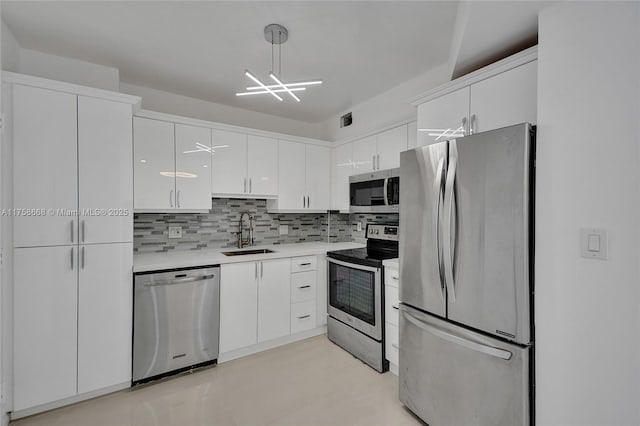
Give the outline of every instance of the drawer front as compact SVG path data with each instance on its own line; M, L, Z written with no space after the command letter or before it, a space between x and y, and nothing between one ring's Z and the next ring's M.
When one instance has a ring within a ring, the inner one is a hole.
M399 284L399 271L396 269L385 267L384 271L384 284L387 286L392 286L397 288Z
M399 359L399 330L398 326L387 322L385 325L386 326L385 335L385 349L386 359L393 364L398 365Z
M385 288L385 321L397 326L399 325L399 313L398 288L396 287L386 285Z
M316 298L316 271L310 271L306 272L302 272L291 274L291 303L295 303L313 300Z
M305 302L291 304L291 333L293 334L315 328L316 324L316 305L314 300Z
M317 260L316 256L304 256L300 257L295 257L291 259L291 271L292 273L308 271L316 271L316 266Z

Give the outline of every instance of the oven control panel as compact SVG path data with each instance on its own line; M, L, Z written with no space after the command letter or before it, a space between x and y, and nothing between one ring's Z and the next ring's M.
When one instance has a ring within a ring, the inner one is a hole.
M368 224L366 231L366 237L370 239L374 239L392 241L399 241L399 225L372 224Z

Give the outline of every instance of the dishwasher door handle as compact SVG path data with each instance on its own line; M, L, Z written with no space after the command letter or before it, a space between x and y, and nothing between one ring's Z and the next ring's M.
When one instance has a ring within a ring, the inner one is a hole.
M208 280L214 278L215 274L206 275L194 277L190 277L171 280L147 284L145 284L145 287L168 286L166 285L176 285L194 282Z

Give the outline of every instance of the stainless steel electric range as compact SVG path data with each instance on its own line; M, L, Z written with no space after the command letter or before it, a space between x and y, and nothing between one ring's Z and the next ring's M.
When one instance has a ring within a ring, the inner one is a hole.
M368 224L366 229L367 243L366 248L327 252L328 270L328 336L330 340L348 351L361 360L380 372L388 371L388 363L385 358L384 349L384 303L383 260L398 257L398 224Z

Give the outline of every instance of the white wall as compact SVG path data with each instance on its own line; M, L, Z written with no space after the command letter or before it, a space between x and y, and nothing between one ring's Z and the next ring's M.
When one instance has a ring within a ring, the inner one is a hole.
M538 119L536 241L536 333L537 426L640 425L640 419L640 78L640 4L609 2L567 2L542 11L539 22ZM579 227L603 227L609 232L609 259L605 261L582 259L579 250Z
M119 87L121 92L142 97L142 108L155 111L228 124L299 136L327 140L323 123L309 123L220 104L145 87L129 84L122 82Z
M418 94L438 86L449 81L447 64L445 63L433 69L376 96L362 103L356 105L325 121L327 139L331 141L339 141L371 133L404 120L416 119L417 115L416 108L408 103L408 99ZM354 124L348 127L340 128L340 116L351 111Z
M19 55L20 47L12 33L3 21L0 18L1 36L1 59L2 69L17 72L19 65Z
M19 54L19 65L18 72L25 74L97 88L106 90L115 91L119 91L119 72L118 68L100 65L74 59L52 55L32 50L21 48Z

